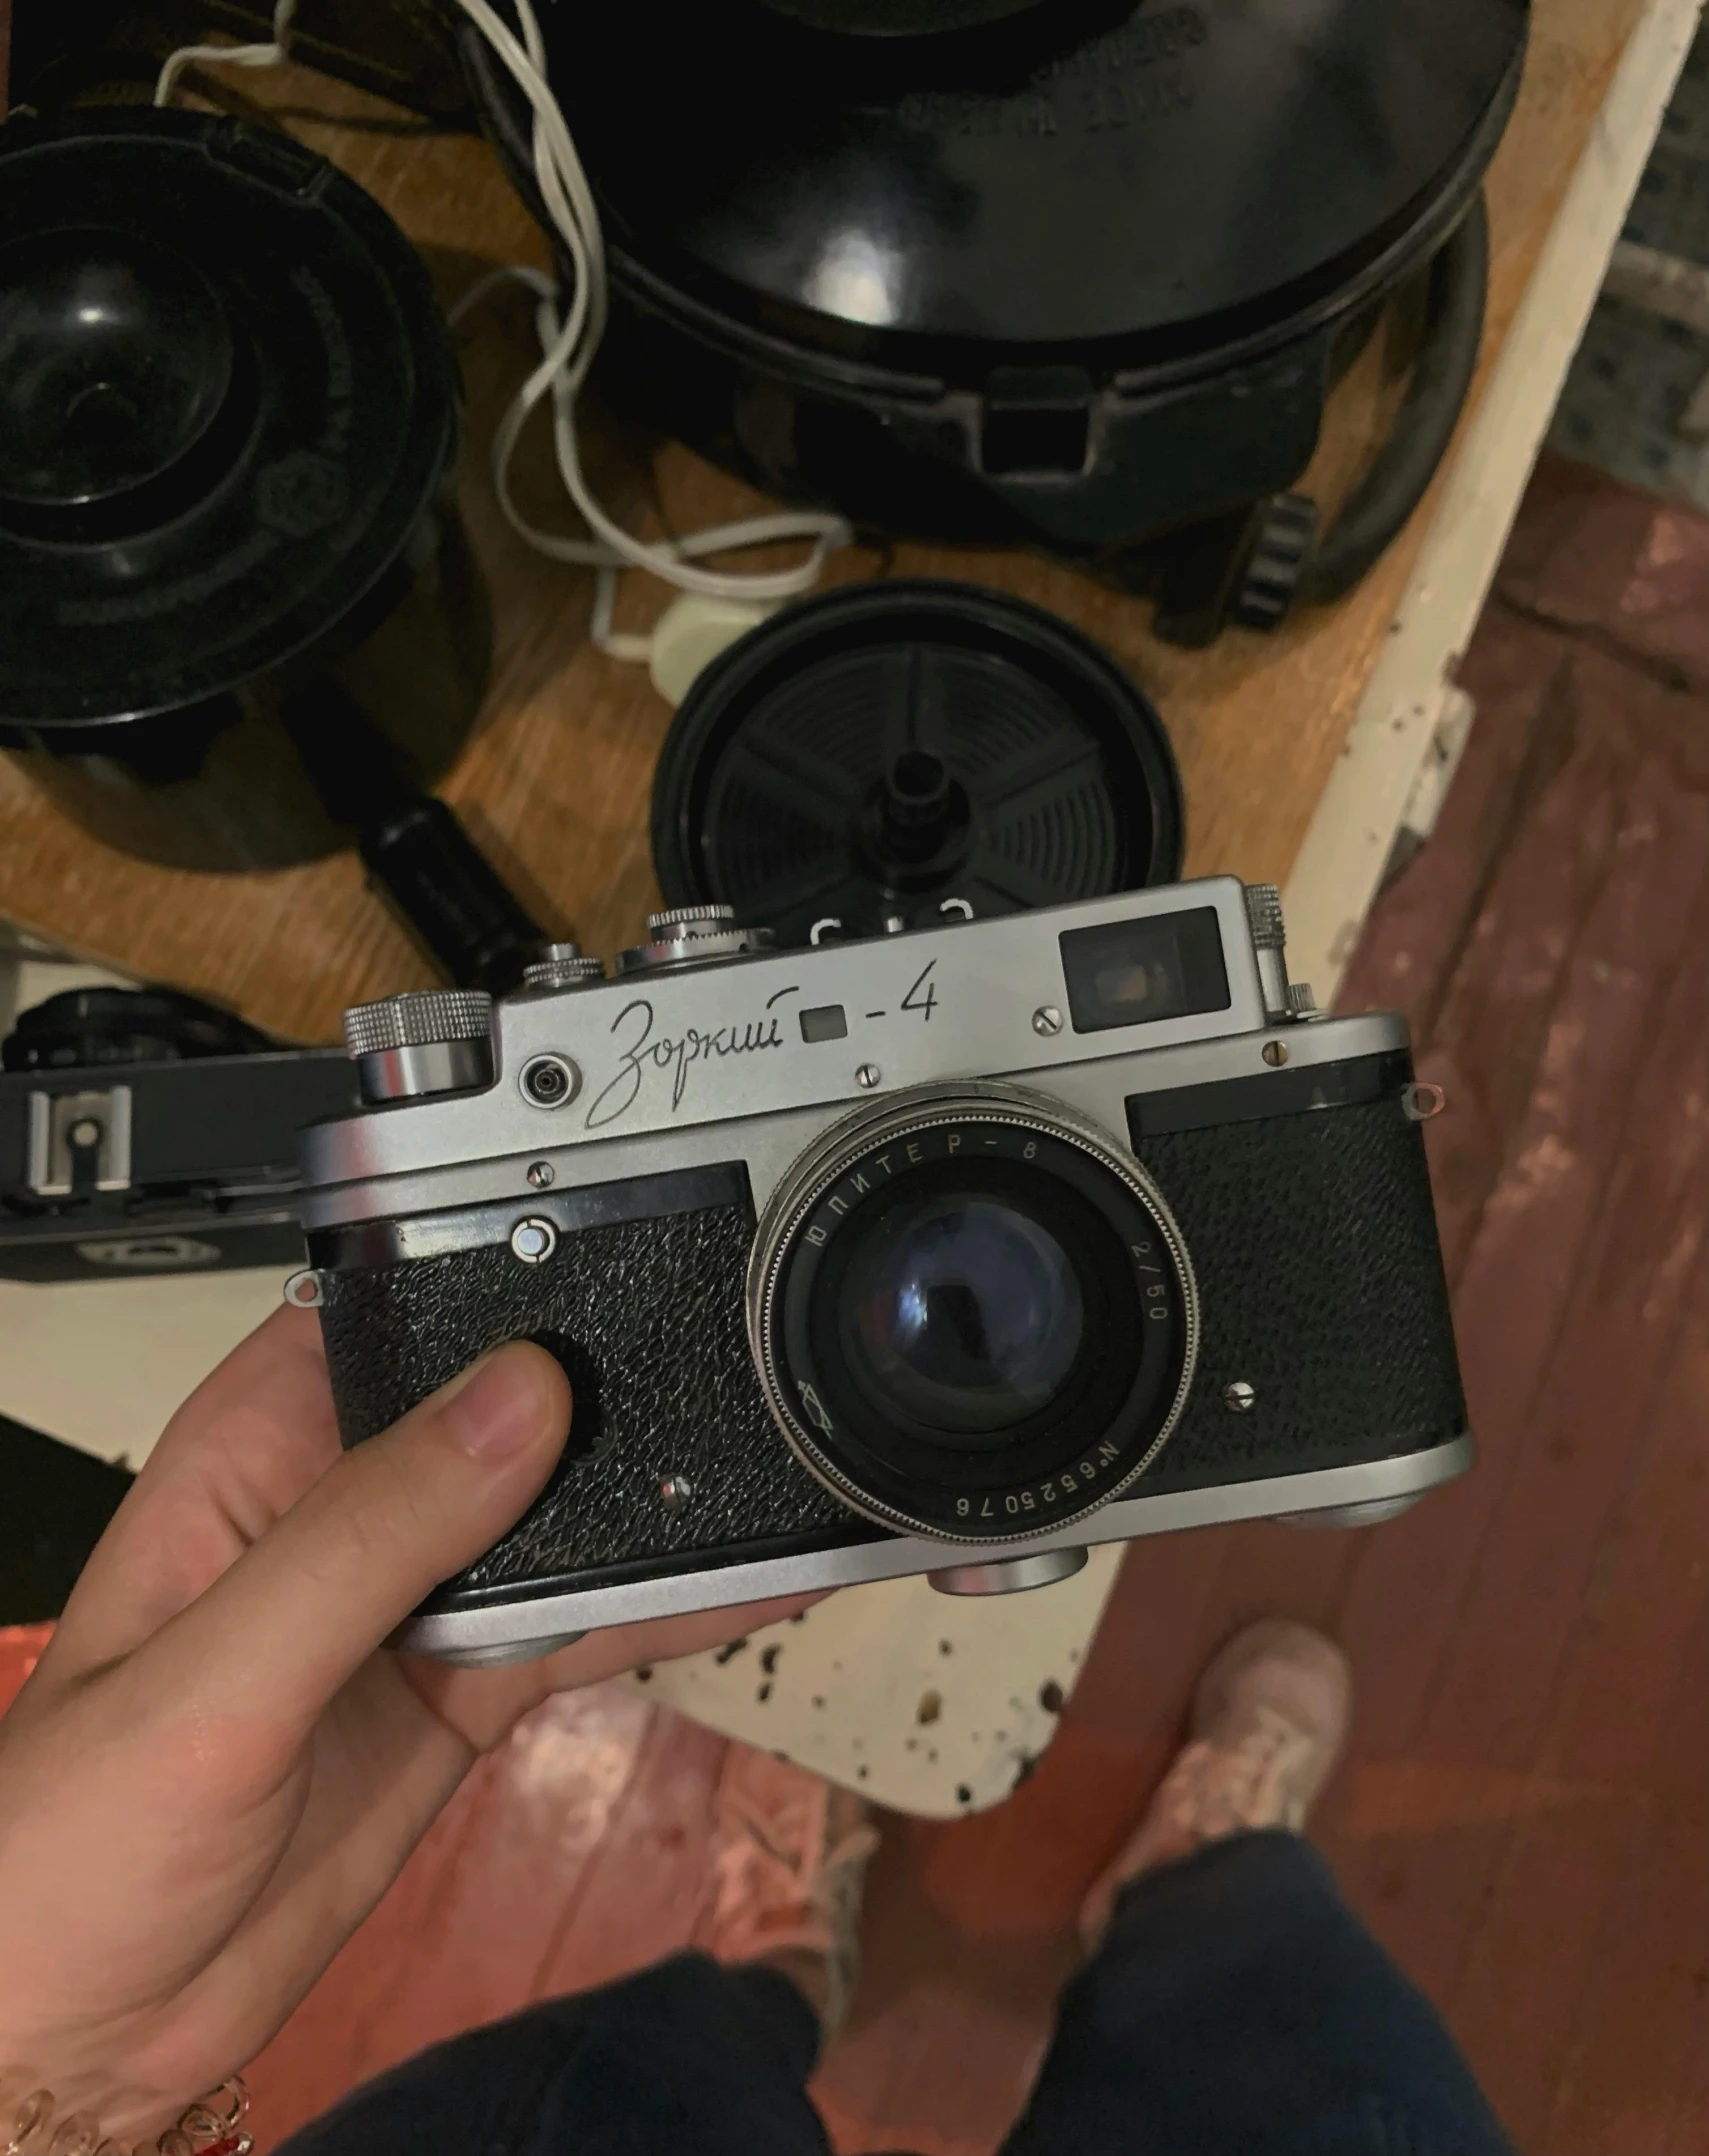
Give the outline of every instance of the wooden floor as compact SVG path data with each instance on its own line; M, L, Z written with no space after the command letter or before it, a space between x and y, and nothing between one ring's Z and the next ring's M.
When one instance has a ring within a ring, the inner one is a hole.
M1452 1108L1430 1131L1469 1393L1484 1453L1478 1474L1397 1524L1358 1538L1257 1526L1136 1546L1056 1745L1008 1806L963 1824L891 1823L872 1890L867 1979L853 2025L821 2076L823 2106L842 2150L908 2145L934 2156L984 2156L1012 2118L1045 2035L1078 1897L1141 1804L1168 1752L1195 1669L1218 1638L1248 1614L1280 1608L1324 1624L1349 1646L1362 1688L1353 1753L1322 1811L1319 1831L1359 1909L1450 2017L1521 2147L1540 2156L1709 2156L1709 1254L1701 1247L1709 1204L1709 524L1561 465L1539 477L1464 676L1481 714L1436 839L1377 909L1343 1000L1405 1006ZM434 2037L545 1991L595 1982L681 1942L705 1893L709 1803L722 1743L616 1687L550 1707L468 1785L383 1907L253 2073L264 2131L278 2135L360 2075ZM0 1698L29 1642L0 1640Z

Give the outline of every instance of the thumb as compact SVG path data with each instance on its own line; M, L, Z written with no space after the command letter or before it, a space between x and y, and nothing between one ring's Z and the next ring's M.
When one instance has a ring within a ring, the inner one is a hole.
M558 1363L538 1346L517 1341L488 1356L383 1433L343 1455L261 1539L138 1652L158 1696L190 1702L200 1717L266 1717L291 1747L352 1674L437 1584L482 1554L514 1523L544 1485L561 1452L569 1424L570 1390Z

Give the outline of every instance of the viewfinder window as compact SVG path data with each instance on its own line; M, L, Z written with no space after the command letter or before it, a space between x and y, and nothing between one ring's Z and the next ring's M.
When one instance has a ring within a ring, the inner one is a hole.
M847 1038L848 1029L844 1006L832 1005L806 1009L800 1012L800 1028L804 1043L813 1044Z
M1228 1009L1231 1001L1216 909L1207 907L1065 932L1059 938L1073 1027L1079 1033L1146 1024Z

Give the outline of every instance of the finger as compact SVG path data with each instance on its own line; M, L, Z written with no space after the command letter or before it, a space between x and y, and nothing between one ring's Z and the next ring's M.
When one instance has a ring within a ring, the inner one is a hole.
M260 1718L268 1732L260 1750L288 1755L327 1702L434 1586L488 1550L537 1495L561 1453L569 1422L569 1387L556 1360L537 1347L518 1341L482 1360L391 1428L341 1457L261 1540L139 1652L155 1694L210 1723Z
M750 1605L720 1608L604 1629L539 1660L492 1670L460 1669L413 1654L398 1658L415 1691L476 1750L487 1751L500 1742L522 1716L554 1693L588 1686L641 1666L665 1662L720 1646L801 1613L825 1596L811 1594Z
M283 1516L342 1452L320 1324L314 1311L282 1306L212 1374L172 1420L143 1473L197 1474L229 1514L247 1546Z
M44 1662L50 1680L75 1675L128 1653L196 1598L301 1497L341 1454L318 1322L313 1313L282 1307L236 1348L177 1410L83 1570Z

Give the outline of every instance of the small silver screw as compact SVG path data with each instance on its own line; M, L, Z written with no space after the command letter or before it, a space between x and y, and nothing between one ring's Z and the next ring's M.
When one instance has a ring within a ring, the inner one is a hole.
M879 1067L871 1063L863 1063L856 1071L856 1082L863 1089L871 1090L880 1084L882 1075Z
M1266 1043L1261 1052L1263 1061L1272 1068L1280 1068L1288 1062L1289 1056L1287 1045L1279 1040L1273 1040Z
M526 1178L530 1186L536 1189L544 1189L550 1187L555 1180L555 1171L548 1162L538 1161L528 1167Z
M1032 1029L1041 1036L1050 1037L1061 1033L1063 1022L1062 1013L1057 1007L1047 1005L1039 1008L1032 1014Z
M1247 1413L1256 1405L1257 1395L1255 1387L1246 1381L1238 1380L1230 1383L1224 1390L1223 1403L1226 1409L1234 1413Z
M666 1510L674 1513L681 1510L693 1496L693 1487L688 1478L680 1474L675 1474L664 1477L659 1486L660 1500Z
M549 1220L537 1217L527 1217L517 1222L510 1235L510 1246L514 1255L523 1263L531 1266L543 1263L551 1257L558 1241L557 1229Z

